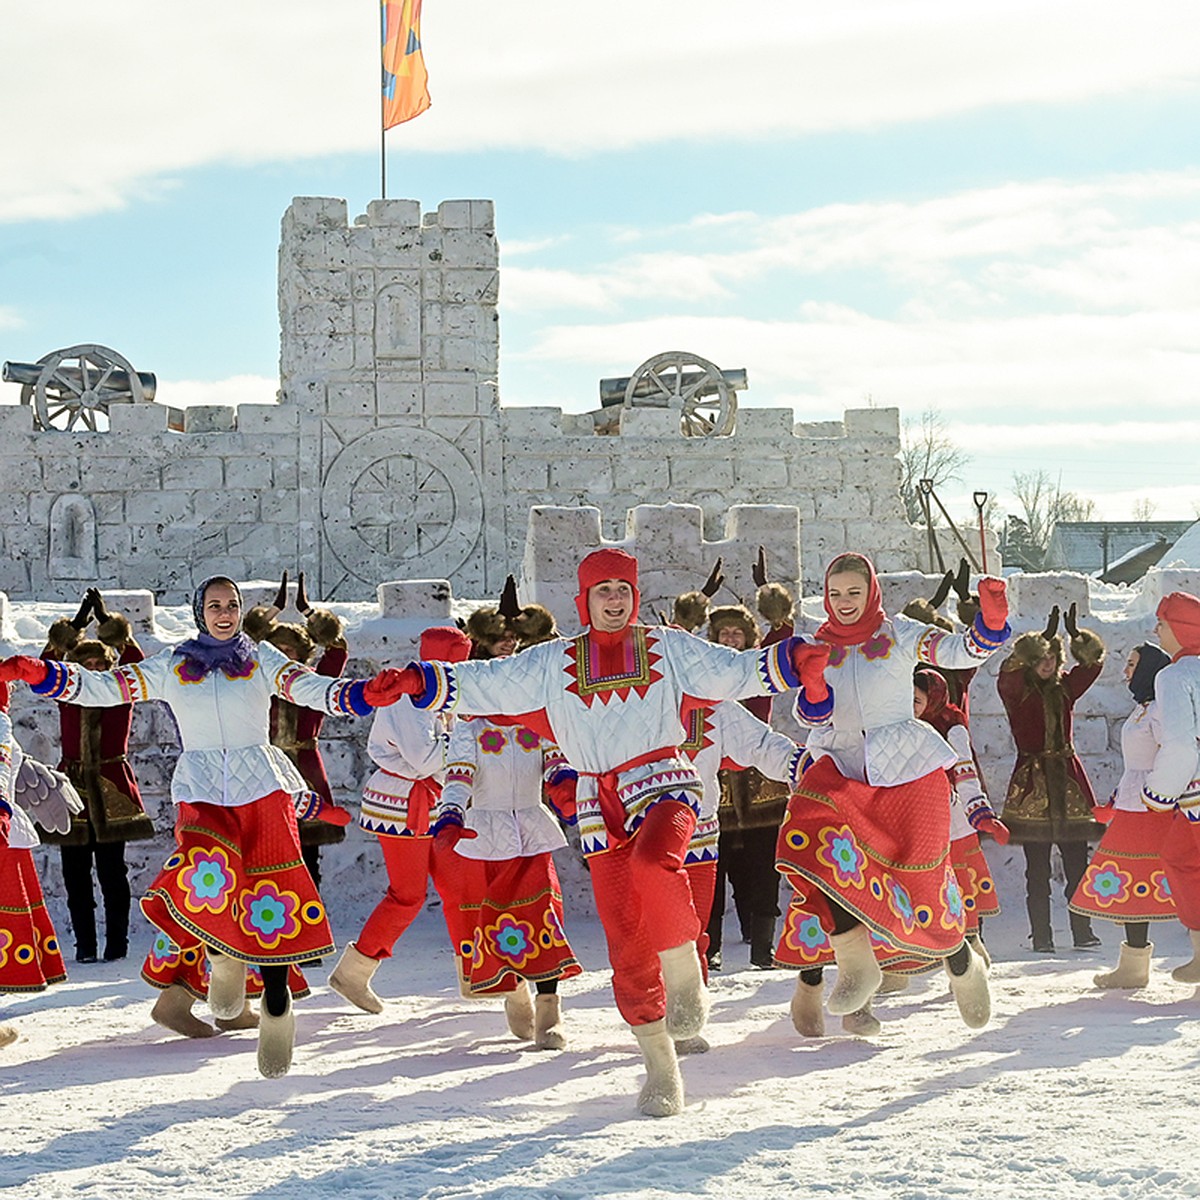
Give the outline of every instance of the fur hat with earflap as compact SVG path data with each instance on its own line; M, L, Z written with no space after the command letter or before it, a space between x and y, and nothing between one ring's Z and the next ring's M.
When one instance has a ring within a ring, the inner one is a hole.
M745 648L749 649L758 646L760 638L760 630L750 611L744 605L728 605L715 608L710 612L708 634L710 641L719 642L721 630L727 628L740 629L745 637Z
M66 661L83 665L94 660L100 660L105 664L102 670L110 670L117 664L119 656L118 652L114 647L100 640L79 640L66 655Z
M312 655L315 644L305 628L295 623L281 622L273 622L264 639L296 662L307 663Z
M794 623L795 601L790 591L780 582L768 582L758 588L756 596L756 606L759 613L774 629Z
M709 598L701 591L689 591L678 596L674 601L672 619L673 624L689 632L694 632L704 624L709 612Z
M537 604L529 604L522 607L519 613L511 623L518 640L518 649L523 650L543 642L557 639L559 635L553 615L544 606Z
M499 642L512 635L508 620L494 607L487 607L474 610L467 619L465 632L475 647L475 656L486 658L493 657L493 647Z

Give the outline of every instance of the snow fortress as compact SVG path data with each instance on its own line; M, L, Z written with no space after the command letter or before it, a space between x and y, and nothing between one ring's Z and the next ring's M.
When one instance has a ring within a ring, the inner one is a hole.
M882 571L911 568L922 549L921 534L906 523L898 497L899 423L897 409L849 409L841 420L795 423L790 408L741 408L732 435L684 438L675 412L647 407L621 408L611 435L600 434L593 416L546 407L500 407L497 385L499 269L491 201L445 201L431 214L413 200L376 201L351 224L341 199L297 197L283 216L278 287L281 340L279 402L175 411L158 402L113 406L108 432L34 431L30 406L0 405L0 468L8 484L0 504L0 590L20 598L73 599L85 584L152 590L161 602L181 602L200 579L215 572L256 579L305 566L313 594L328 600L366 600L383 579L450 579L459 595L492 595L521 564L530 506L595 505L601 525L588 536L622 539L626 511L638 504L669 500L696 506L706 540L765 541L778 548L778 576L814 585L829 554L850 546L872 554ZM737 520L735 505L774 506Z

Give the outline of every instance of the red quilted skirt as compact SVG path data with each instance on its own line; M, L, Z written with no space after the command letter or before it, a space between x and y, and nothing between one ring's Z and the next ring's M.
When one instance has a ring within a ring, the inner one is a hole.
M483 861L486 879L484 897L478 902L469 900L461 905L463 914L474 918L475 926L470 956L465 957L464 970L473 994L510 991L520 979L534 981L571 978L583 970L574 956L564 930L561 892L551 853L545 853L496 861Z
M1176 906L1159 851L1167 837L1172 836L1175 812L1138 812L1117 809L1069 903L1070 911L1123 923L1137 923L1170 920L1177 918Z
M335 948L326 912L302 858L292 798L277 791L250 804L231 808L200 803L180 805L176 827L177 846L140 903L147 918L178 946L186 948L202 943L243 962L270 965L296 964L331 954Z
M210 968L204 945L198 944L181 950L164 932L158 931L142 966L142 978L153 987L161 990L177 984L182 986L198 1000L207 999ZM289 968L288 987L295 999L302 999L311 994L306 979L298 967L292 964ZM250 999L259 996L264 989L260 969L251 963L247 969L246 994Z
M829 757L820 759L806 774L789 802L777 844L777 868L793 887L802 906L819 917L829 918L816 898L823 895L847 910L896 950L931 957L944 957L960 947L966 930L966 909L949 853L949 784L945 771L937 770L909 783L882 788L843 777Z
M66 972L56 933L47 910L31 851L27 849L15 849L0 845L0 992L38 992L48 985L66 980Z

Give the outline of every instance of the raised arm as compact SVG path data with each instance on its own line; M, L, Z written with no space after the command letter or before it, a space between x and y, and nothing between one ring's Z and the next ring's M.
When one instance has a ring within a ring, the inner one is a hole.
M564 655L563 643L555 641L531 648L518 655L488 660L470 660L456 663L423 661L412 664L404 672L416 671L420 674L419 689L411 693L413 707L435 711L455 711L463 714L516 716L542 711L551 698L546 669L547 655L557 661ZM561 683L556 679L554 686L561 691Z
M34 693L64 703L73 703L91 707L109 707L163 698L163 688L170 665L172 651L166 650L144 661L119 666L110 671L91 671L78 664L36 659L19 656L0 665L0 673L9 678L20 678L28 683ZM14 664L9 673L3 670Z
M772 729L739 704L726 702L717 706L714 715L720 735L722 758L741 768L753 767L766 777L795 786L798 780L803 749L786 736Z
M380 704L370 688L375 681L345 678L330 679L292 660L268 642L260 642L257 647L260 664L265 673L273 694L293 704L334 715L367 715Z
M659 629L654 634L669 652L672 667L686 694L705 700L734 700L757 695L773 695L799 686L800 679L793 665L792 653L798 639L785 639L766 648L737 651L676 629Z

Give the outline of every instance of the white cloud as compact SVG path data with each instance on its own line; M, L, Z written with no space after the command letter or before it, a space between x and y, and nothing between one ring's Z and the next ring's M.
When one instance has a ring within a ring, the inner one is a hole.
M174 380L159 378L155 401L173 407L184 408L200 405L234 406L245 403L252 404L276 403L279 384L278 379L253 375L240 375L212 381Z
M1200 79L1200 9L1190 0L1061 0L1053 6L1031 0L851 1L823 9L777 0L730 9L727 0L613 0L602 9L552 0L526 0L518 9L489 0L457 0L425 7L423 33L435 107L389 135L393 145L433 152L528 147L576 155L673 139L751 138L869 128L954 114L990 105L1068 102L1114 93L1194 89ZM274 160L371 149L378 141L377 10L371 6L293 0L284 8L235 0L209 0L201 11L156 0L68 0L54 4L10 4L5 14L5 68L0 78L4 154L23 169L0 172L0 219L61 218L123 205L158 178L203 164Z
M25 320L15 307L0 305L0 329L16 329L25 326Z

